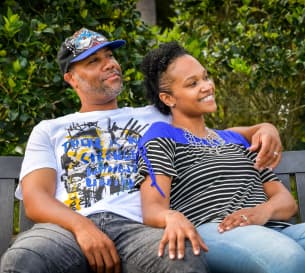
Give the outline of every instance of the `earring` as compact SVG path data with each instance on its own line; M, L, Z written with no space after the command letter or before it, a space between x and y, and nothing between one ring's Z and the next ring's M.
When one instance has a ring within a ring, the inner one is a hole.
M175 108L176 104L172 104L168 107Z

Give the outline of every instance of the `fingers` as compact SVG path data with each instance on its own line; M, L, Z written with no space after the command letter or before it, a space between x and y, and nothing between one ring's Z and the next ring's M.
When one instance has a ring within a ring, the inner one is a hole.
M269 168L273 169L272 170L280 163L282 156L282 151L277 149L276 148L275 152L273 152L274 159L273 162L270 163Z
M104 251L99 253L95 253L95 255L88 255L87 258L90 266L94 272L99 273L119 273L120 271L120 262L119 257L114 256L109 252L105 249Z
M104 268L104 271L100 271L100 272L111 273L119 273L120 271L120 260L114 245L112 241L110 241L110 242L106 249L105 248L105 252L102 252L102 258L104 262L100 265L104 267L99 269L103 270Z
M251 142L251 146L249 148L250 151L258 151L260 149L261 143L260 135L258 134L254 134L252 137Z
M278 162L278 158L281 152L281 149L273 142L269 142L269 144L268 145L267 141L264 141L261 146L261 148L257 156L258 160L258 167L261 168L259 169L269 167L269 169L272 165L274 167L276 166L276 162Z
M234 213L228 216L219 224L218 229L219 232L222 233L226 231L228 231L236 227L241 226L245 226L251 224L251 216L241 212L239 213Z
M271 147L270 150L262 150L258 153L256 161L255 166L258 170L262 170L266 168L274 169L279 163L281 159L282 155L282 153L281 151Z
M114 271L112 272L116 273L120 273L121 271L121 263L120 258L116 250L115 245L114 248L112 248L110 252L111 254L112 259L114 263Z
M83 247L83 251L93 272L100 273L120 273L120 260L114 244L107 236L103 235L96 239L96 241Z
M168 239L169 258L173 260L174 259L177 257L178 259L182 259L184 258L185 250L185 237L183 233L184 232L178 231L177 233L173 233L169 234Z
M200 236L197 232L195 228L191 231L187 232L187 234L183 231L179 230L175 232L171 233L165 233L162 238L160 242L158 252L158 256L163 256L165 247L168 243L169 258L172 259L183 259L185 255L185 241L187 238L190 240L192 247L194 255L199 255L201 250L201 249L207 252L208 248Z
M282 148L281 144L279 141L275 141L271 136L264 135L266 136L260 137L262 136L254 136L252 140L252 144L249 148L249 150L254 151L258 151L257 157L256 159L255 168L259 169L260 170L267 168L271 168L272 169L276 167L280 161Z
M158 256L161 257L164 255L164 250L168 241L167 238L166 234L164 234L160 242L158 252Z
M190 238L191 243L193 248L193 251L194 255L199 255L201 249L205 251L206 252L208 252L208 248L206 244L204 242L200 235L196 232L196 235L194 237Z
M178 233L177 244L177 253L178 259L182 259L184 258L185 250L185 239L184 235L180 232Z
M90 268L94 271L92 272L96 272L98 273L103 272L102 269L98 268L100 267L104 268L102 259L100 255L97 256L100 256L100 257L94 257L96 256L92 253L87 253L86 257L90 266Z
M177 238L175 233L173 233L167 234L169 233L165 232L160 242L158 252L158 256L161 257L164 255L164 250L167 244L170 246L168 246L169 258L171 259L175 259L176 255L176 244Z

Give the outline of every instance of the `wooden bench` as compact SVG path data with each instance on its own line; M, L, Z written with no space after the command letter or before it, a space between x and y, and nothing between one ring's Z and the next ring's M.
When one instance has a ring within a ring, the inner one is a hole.
M23 231L31 227L33 223L26 218L22 202L19 202L14 198L14 193L18 179L20 168L22 161L22 157L0 156L0 257L8 247L16 231L14 231L14 220L19 222L19 231ZM283 153L282 161L275 171L288 189L296 193L296 197L299 203L299 213L296 217L295 221L300 222L305 222L305 150L303 151L287 151ZM19 203L19 209L14 209L16 202ZM14 211L18 211L19 215L15 215Z

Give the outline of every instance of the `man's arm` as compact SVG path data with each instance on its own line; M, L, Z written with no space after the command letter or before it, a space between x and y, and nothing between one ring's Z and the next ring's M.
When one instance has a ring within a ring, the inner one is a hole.
M75 212L59 201L54 197L56 188L56 170L49 168L43 168L34 171L25 176L22 181L22 189L26 215L35 222L47 222L56 224L72 232L76 239L94 272L120 272L120 260L113 242L103 232L99 230L91 220ZM114 271L105 271L105 268L109 268Z
M241 134L251 143L250 150L253 151L257 151L258 153L255 168L262 169L267 167L273 169L277 166L280 161L281 157L282 147L280 136L278 131L275 126L269 123L261 123L256 125L245 127L234 127L229 129L236 132Z

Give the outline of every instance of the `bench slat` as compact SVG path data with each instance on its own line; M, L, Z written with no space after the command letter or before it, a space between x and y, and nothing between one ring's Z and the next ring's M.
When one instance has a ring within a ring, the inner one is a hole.
M289 191L291 191L290 176L289 174L279 174L277 175L278 177Z
M9 245L13 232L13 225L14 201L15 179L0 179L0 235L0 255L6 250Z
M20 232L24 231L28 229L33 226L34 222L30 220L30 219L26 217L24 206L22 201L20 201L19 208L19 226Z
M296 178L297 190L298 200L300 215L301 222L305 222L305 168L303 169L304 173L296 173ZM305 158L304 159L305 161Z

